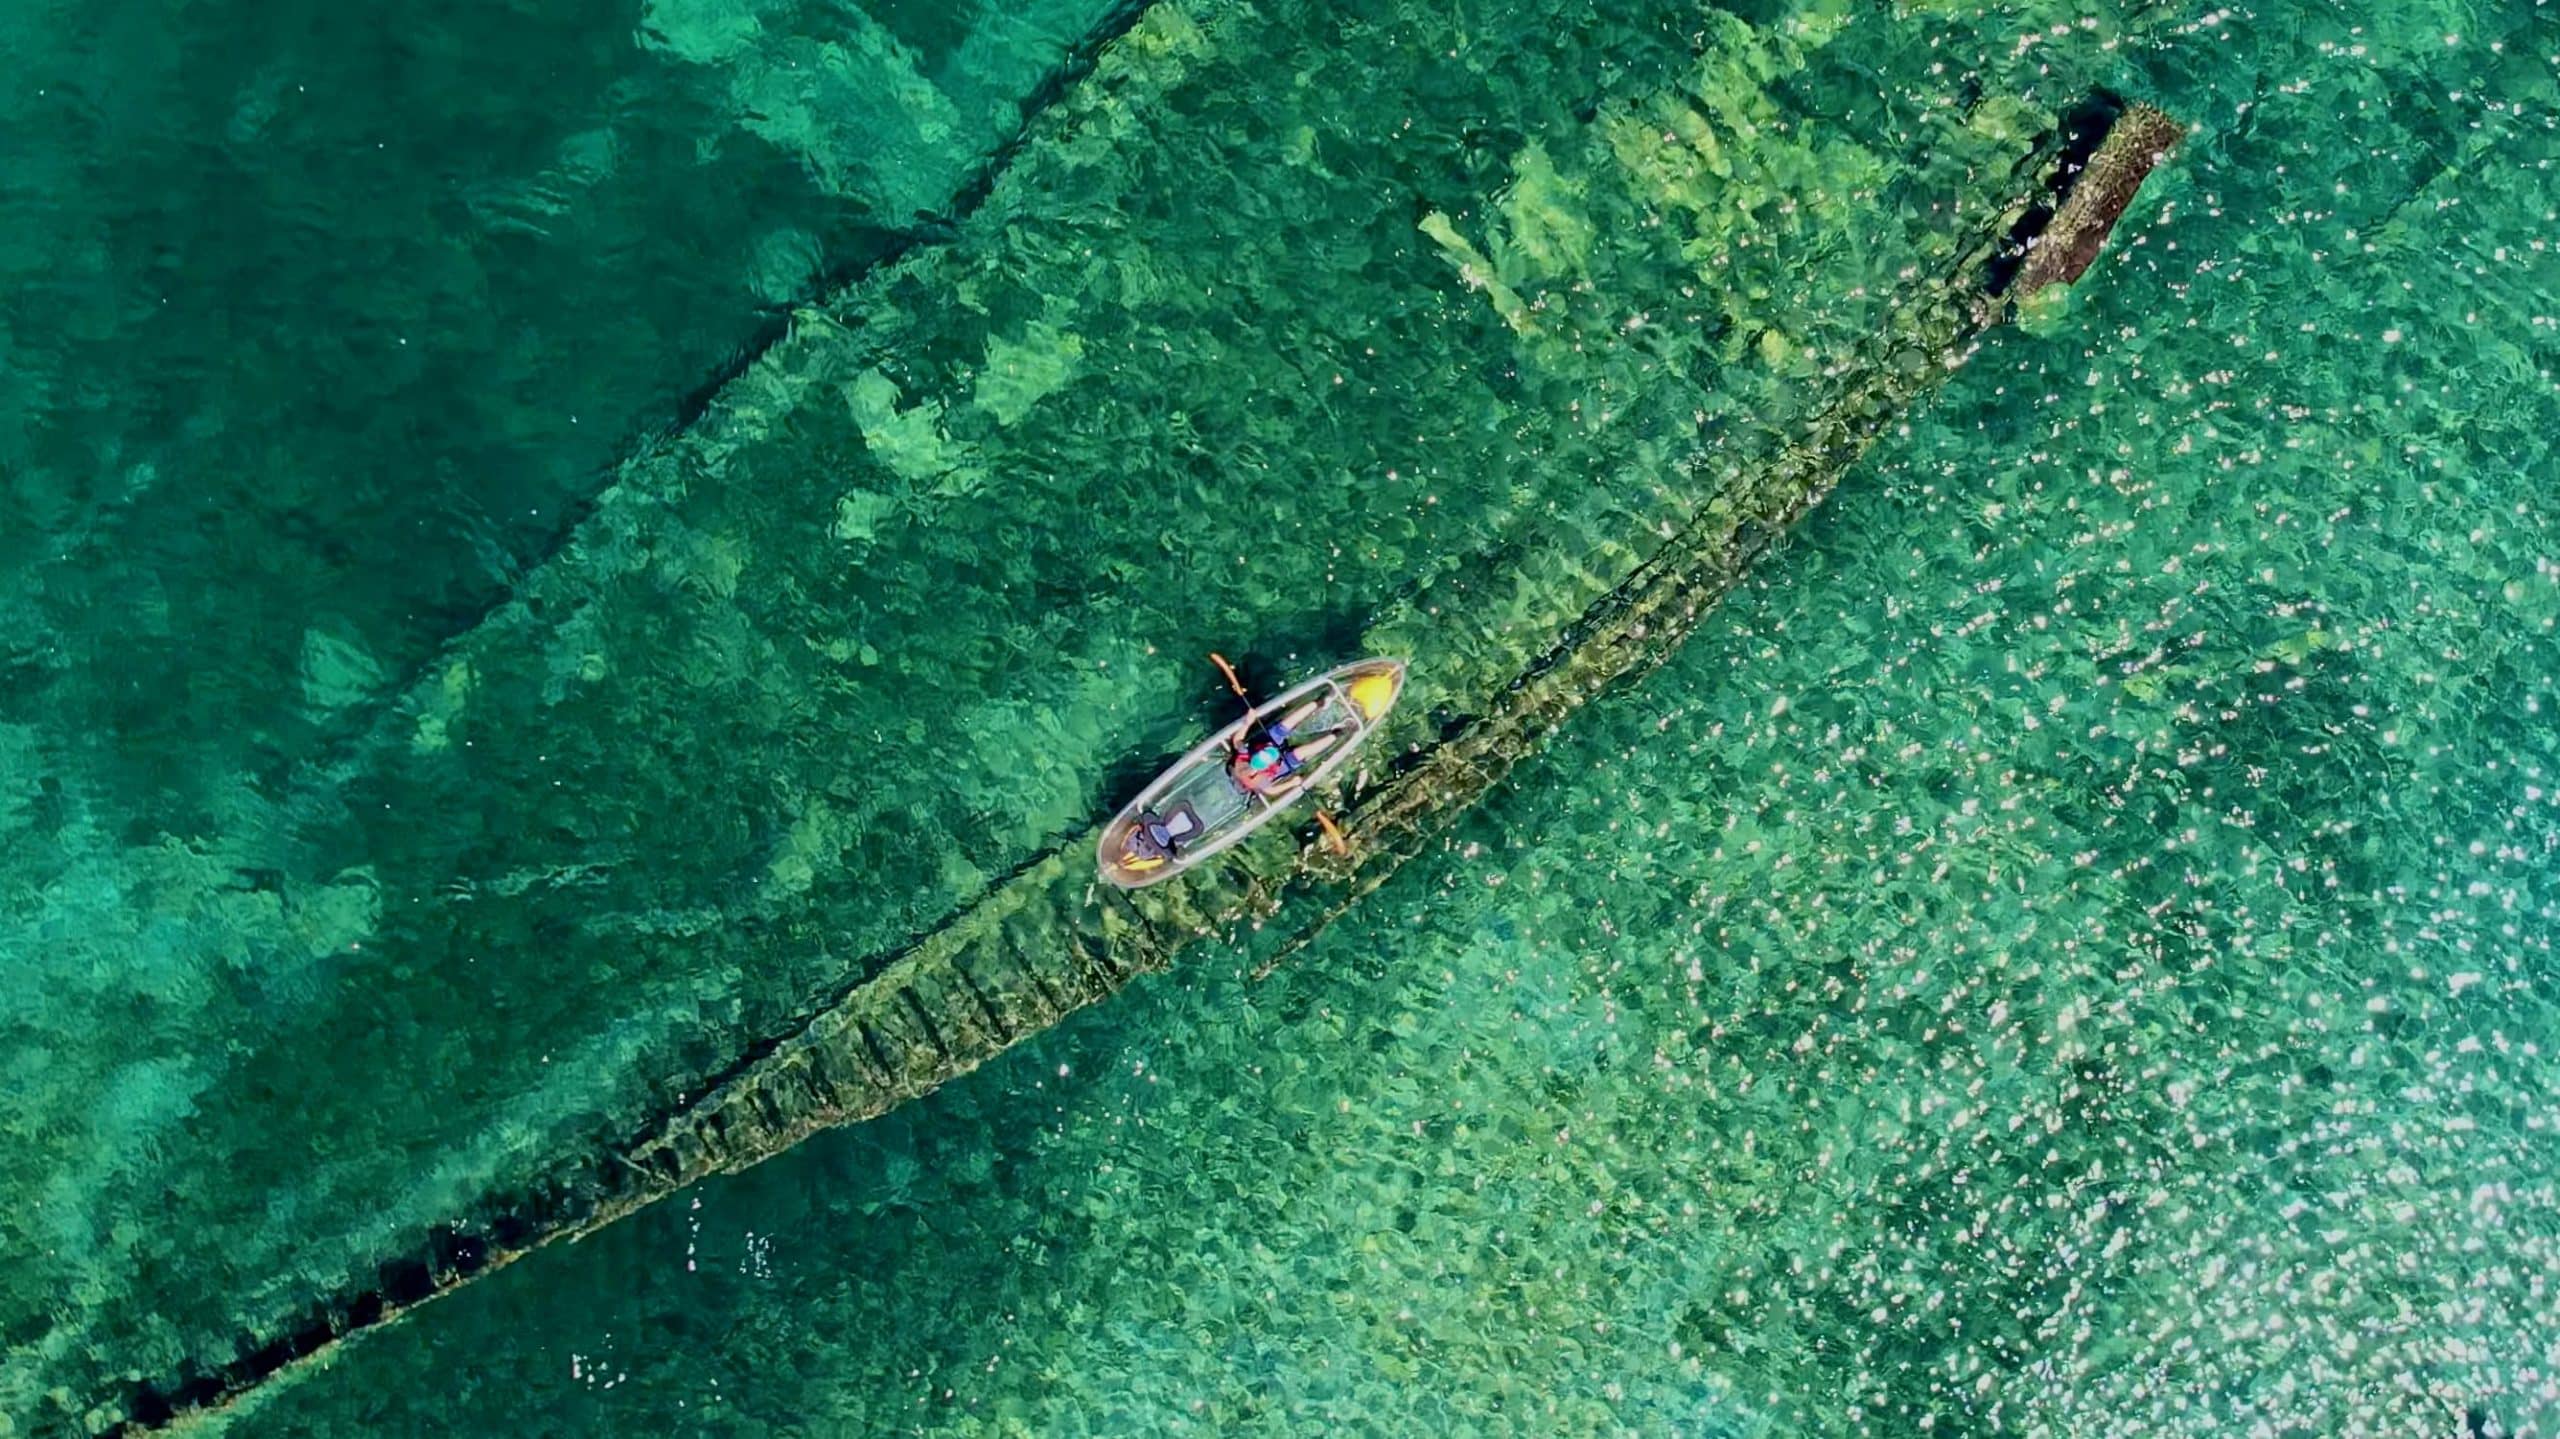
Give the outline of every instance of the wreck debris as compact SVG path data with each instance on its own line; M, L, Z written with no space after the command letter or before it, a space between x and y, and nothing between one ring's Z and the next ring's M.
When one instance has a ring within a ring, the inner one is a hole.
M1422 741L1419 718L1401 720L1410 748L1389 773L1358 785L1341 812L1348 854L1266 837L1226 863L1157 890L1126 896L1099 885L1090 871L1088 836L1072 836L819 1011L803 1028L752 1054L610 1154L572 1162L534 1190L489 1202L482 1222L436 1230L422 1255L382 1267L372 1288L323 1300L279 1340L243 1336L231 1361L136 1393L115 1433L137 1433L230 1400L301 1361L564 1237L579 1238L710 1175L747 1169L824 1129L876 1117L963 1075L1144 974L1163 969L1199 938L1230 936L1304 898L1284 955L1418 856L1582 705L1664 662L1730 588L1822 498L1889 423L1960 367L1983 330L2010 317L2023 300L2084 274L2147 176L2184 132L2160 110L2137 104L2117 116L2083 166L2063 165L2050 145L2021 165L2017 193L1991 207L1938 274L1916 278L1884 329L1867 337L1829 401L1773 453L1721 481L1699 516L1587 609L1526 667L1480 696L1471 714Z
M2075 283L2097 256L2146 177L2185 136L2185 128L2156 107L2139 103L2126 110L2108 130L2099 148L2071 184L2061 207L2032 248L2014 286L2019 302L2030 300L2049 285Z

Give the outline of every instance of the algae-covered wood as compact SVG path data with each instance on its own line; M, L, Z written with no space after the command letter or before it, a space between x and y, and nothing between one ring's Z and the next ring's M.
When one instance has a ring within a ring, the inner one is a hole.
M1035 134L1009 187L952 242L803 321L682 455L609 499L560 565L425 683L348 808L348 833L418 850L393 877L442 876L443 851L399 826L467 798L512 839L504 872L385 901L390 939L461 974L481 954L508 1033L585 1034L588 1013L624 1014L601 1057L532 1072L537 1046L416 1071L498 1093L579 1079L597 1098L524 1091L548 1157L511 1151L420 1262L353 1276L291 1323L255 1321L234 1359L204 1349L153 1395L214 1400L477 1272L942 1085L1183 952L1277 913L1319 917L1390 873L1588 696L1655 660L1893 415L1964 358L1986 263L2049 181L2034 140L2051 118L2013 101L1935 112L1917 132L1792 116L1782 78L1812 63L1873 64L1877 41L1758 31L1734 18L1643 34L1636 59L1567 33L1573 66L1425 65L1447 47L1369 45L1329 9L1161 6ZM1418 662L1344 798L1350 859L1304 853L1275 827L1174 883L1123 895L1091 869L1110 766L1197 728L1189 657L1251 619L1328 659L1398 653ZM1371 472L1281 488L1257 468L1290 436L1315 437ZM1269 241L1206 256L1180 219L1217 204ZM1333 125L1341 108L1441 117L1409 134ZM1515 114L1528 137L1488 150L1466 130L1483 113ZM469 1138L494 1100L474 1091L429 1137ZM822 522L782 507L838 473ZM1303 590L1269 584L1241 556L1305 569ZM629 779L583 797L552 785L561 772ZM1274 54L1318 67L1303 94ZM1017 534L1001 552L953 536Z

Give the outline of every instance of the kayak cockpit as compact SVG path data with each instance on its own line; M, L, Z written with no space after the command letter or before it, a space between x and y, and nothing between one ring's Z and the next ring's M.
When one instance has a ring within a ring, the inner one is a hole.
M1403 660L1373 659L1346 665L1308 681L1253 709L1244 722L1220 731L1167 769L1105 827L1098 845L1099 872L1110 884L1135 889L1167 879L1238 843L1334 775L1399 698L1406 670Z

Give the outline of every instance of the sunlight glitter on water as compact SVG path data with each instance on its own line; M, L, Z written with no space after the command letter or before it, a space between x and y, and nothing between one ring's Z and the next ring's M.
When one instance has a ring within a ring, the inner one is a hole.
M2554 734L2552 436L2547 69L2509 69L2497 42L2444 46L2450 12L2344 19L2207 15L2185 40L2145 36L2116 78L2202 127L2080 295L1980 350L1666 671L1584 716L1456 837L1261 986L1239 979L1253 955L1201 958L931 1102L703 1190L700 1211L648 1216L425 1314L259 1414L277 1432L348 1433L388 1414L638 1428L686 1401L707 1432L1142 1433L2454 1433L2544 1423L2555 1407L2554 1266L2552 867ZM1467 556L1515 532L1487 525L1375 540L1364 573ZM1467 477L1435 476L1358 519L1454 523ZM1043 707L1011 700L972 714L989 773ZM1342 471L1414 481L1401 426L1366 439ZM561 1392L561 1353L613 1354L615 1388ZM1649 532L1663 508L1618 496L1575 522ZM1074 731L1098 750L1110 700L1060 686ZM1724 363L1783 365L1799 351L1751 342ZM1435 619L1503 589L1427 595ZM1914 104L1956 80L1907 76Z

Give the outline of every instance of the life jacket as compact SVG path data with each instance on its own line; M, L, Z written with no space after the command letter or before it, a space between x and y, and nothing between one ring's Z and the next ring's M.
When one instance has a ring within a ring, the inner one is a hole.
M1235 762L1237 778L1249 790L1260 790L1302 769L1302 762L1288 742L1291 733L1288 727L1275 721L1265 728L1260 743L1238 755Z

